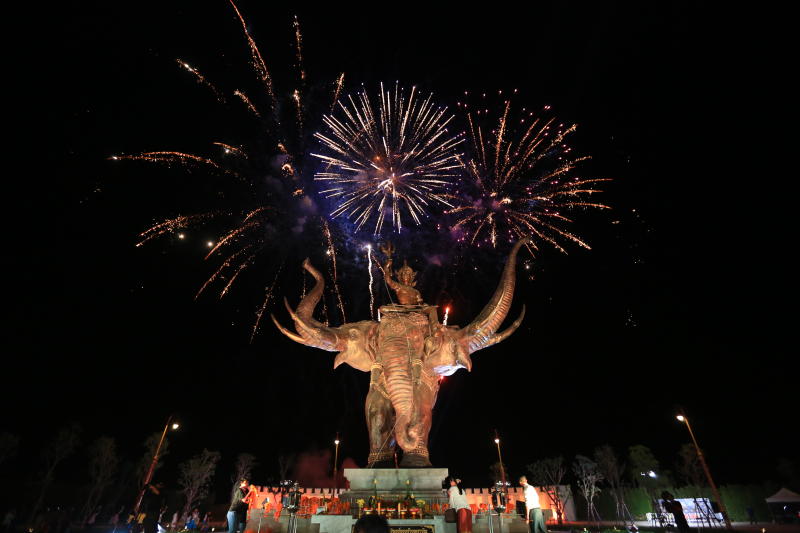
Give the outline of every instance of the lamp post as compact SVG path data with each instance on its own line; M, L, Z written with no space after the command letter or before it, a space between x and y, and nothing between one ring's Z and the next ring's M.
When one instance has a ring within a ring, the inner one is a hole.
M692 430L688 417L686 417L685 413L682 412L676 416L677 420L685 424L692 440L702 467L704 471L713 494L718 503L724 519L727 528L730 530L732 527L726 508L718 490L714 482L702 451Z
M336 437L334 441L335 447L335 455L333 472L335 484L335 490L338 495L338 453L340 441L338 431Z
M169 429L176 430L180 427L178 423L173 421L173 415L169 415L163 431L149 468L145 477L133 510L134 522L138 519L139 512L143 498L148 486L151 482L158 459L161 448L164 442Z
M503 492L506 503L508 502L506 477L504 465L502 459L500 445L500 441L498 433L495 428L495 434L494 443L496 444L500 469L501 476L501 480L503 487Z

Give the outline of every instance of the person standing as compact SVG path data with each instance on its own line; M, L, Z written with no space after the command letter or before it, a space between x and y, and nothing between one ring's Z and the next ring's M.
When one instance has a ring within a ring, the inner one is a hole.
M542 511L540 505L538 493L534 487L528 483L526 476L521 476L518 481L523 488L530 533L548 533L547 529L545 525Z
M677 529L679 533L688 533L691 531L684 513L681 503L675 499L671 493L666 491L662 492L663 506L665 510L673 515Z
M449 504L450 508L455 509L457 514L457 529L458 533L472 533L472 513L462 486L461 485L461 480L451 477L450 482L450 487L448 490Z
M247 498L249 494L249 484L247 479L242 479L238 485L234 487L231 498L231 504L227 513L228 529L228 533L237 533L240 525L245 519L248 506L247 502Z

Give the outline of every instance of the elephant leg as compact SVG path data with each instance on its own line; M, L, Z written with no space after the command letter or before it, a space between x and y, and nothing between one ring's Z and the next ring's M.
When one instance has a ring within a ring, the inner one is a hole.
M393 434L395 422L395 413L390 400L374 387L370 387L365 407L370 443L370 452L368 462L368 468L394 467L394 456L396 443Z

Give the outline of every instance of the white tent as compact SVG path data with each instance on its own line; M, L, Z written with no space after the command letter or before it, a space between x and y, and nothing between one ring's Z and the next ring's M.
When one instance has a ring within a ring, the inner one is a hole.
M764 500L769 503L800 503L800 495L792 491L785 488L781 488L778 492Z

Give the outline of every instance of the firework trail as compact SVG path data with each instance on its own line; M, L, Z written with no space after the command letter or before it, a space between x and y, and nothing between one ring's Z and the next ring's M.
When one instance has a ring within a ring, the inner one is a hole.
M331 214L333 218L343 215L355 222L357 231L374 219L374 234L380 234L387 216L391 216L393 230L402 230L403 218L410 218L416 224L435 207L453 208L451 188L462 167L455 149L463 140L461 135L450 136L447 127L453 117L447 115L447 109L433 106L431 94L423 99L418 98L416 87L407 92L396 85L393 91L385 90L382 83L376 110L366 90L348 98L348 105L339 102L341 116L326 115L323 119L328 131L314 134L328 153L310 154L324 162L325 169L315 174L315 179L328 187L320 191L323 196L336 199L338 204Z
M302 53L302 36L298 17L295 14L293 23L293 27L295 31L295 42L297 66L301 83L304 83L306 76Z
M344 83L345 74L346 73L342 72L337 79L334 86L333 96L331 102L330 112L332 113L337 103L338 103L342 88Z
M278 106L276 98L274 93L272 81L268 68L257 45L249 33L246 23L237 6L233 0L229 0L242 26L243 32L247 40L251 54L252 64L260 79L263 83L272 103L272 108L275 112Z
M333 283L334 291L336 295L338 305L342 318L342 323L347 323L345 312L338 282L337 266L336 253L329 226L327 221L323 220L323 232L326 240L327 248L326 254L331 258L331 276Z
M138 248L153 239L168 234L174 234L176 231L187 228L196 223L207 220L215 215L211 213L204 213L195 215L179 216L165 220L147 229L138 236L142 239L136 245ZM178 238L183 238L182 234L178 234Z
M254 324L250 338L250 342L251 344L256 334L264 312L271 298L273 297L274 289L284 264L282 262L278 268L272 283L265 291L265 296L262 304L256 313L256 320Z
M252 114L259 118L261 117L261 115L250 99L249 99L245 93L238 89L236 89L233 94L241 99L241 100Z
M225 143L219 142L213 142L212 144L218 146L222 149L225 154L234 154L241 157L247 158L247 154L240 148Z
M108 159L116 161L125 160L135 160L156 163L161 163L170 166L173 164L179 164L189 167L195 164L206 165L216 170L227 172L232 172L227 169L224 169L212 159L192 154L174 151L153 151L130 155L118 155L110 156Z
M369 282L370 304L370 317L374 319L374 297L373 286L374 282L372 268L372 248L369 243L367 246L367 258L368 264Z
M510 100L506 100L496 122L490 122L488 109L484 107L474 110L467 104L459 102L464 111L468 125L471 153L465 160L467 176L462 204L447 212L458 217L452 228L460 241L476 245L487 244L495 248L499 239L512 241L531 236L532 241L527 247L532 251L538 249L537 242L545 242L566 253L561 243L567 240L589 249L588 243L563 227L572 220L564 213L576 209L609 207L590 200L586 198L599 191L597 183L609 180L576 176L576 167L589 157L575 157L565 140L577 127L559 122L548 114L549 106L545 107L541 117L522 108L522 113L513 113Z
M221 265L203 284L195 295L196 300L205 290L208 286L221 276L221 274L233 264L239 257L252 249L252 246L247 246L234 253L225 259ZM220 295L221 299L227 291L233 280L237 276L243 265L248 264L251 258L247 258L244 262L241 263L235 274L227 284Z
M222 93L217 88L217 87L210 82L196 69L186 62L179 58L175 59L179 66L194 75L197 82L209 89L220 103L225 103L225 99Z

